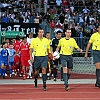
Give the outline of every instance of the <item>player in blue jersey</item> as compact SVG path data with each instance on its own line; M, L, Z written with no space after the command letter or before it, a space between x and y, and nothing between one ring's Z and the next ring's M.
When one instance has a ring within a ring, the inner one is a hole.
M5 78L6 68L6 67L8 64L9 54L7 48L7 43L5 42L3 42L2 46L3 44L3 47L1 51L1 77L2 75L4 79Z
M1 51L2 49L0 44L0 46L0 77L1 75Z
M14 48L13 50L13 44L11 43L10 42L8 51L9 53L9 66L10 78L12 77L12 68L14 65L14 56L16 52Z

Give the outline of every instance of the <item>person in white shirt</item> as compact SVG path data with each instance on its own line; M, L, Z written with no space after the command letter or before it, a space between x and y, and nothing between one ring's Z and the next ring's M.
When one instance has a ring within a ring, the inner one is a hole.
M85 6L84 10L83 8L83 13L86 14L91 11Z
M33 32L29 32L29 36L27 37L27 41L30 45L32 43L30 42L34 39L33 36L34 33ZM28 61L30 65L29 72L29 73L27 77L28 78L32 78L32 71L33 73L32 63L29 61L31 60ZM34 56L33 54L33 58L34 60Z

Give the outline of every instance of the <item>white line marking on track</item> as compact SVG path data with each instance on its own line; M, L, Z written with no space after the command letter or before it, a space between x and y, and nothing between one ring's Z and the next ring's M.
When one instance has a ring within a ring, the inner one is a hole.
M4 95L2 94L11 94L9 95L14 94L29 94L27 95L32 94L67 94L65 93L69 94L73 94L71 93L76 94L84 94L82 93L87 94L95 94L96 93L96 94L100 93L100 92L76 92L77 91L73 92L70 92L70 89L69 91L61 92L47 92L49 91L45 92L47 91L41 92L34 92L36 91L29 93L30 92L26 93L19 92L13 93L14 92L10 93L12 92L8 93L0 93L0 94Z
M33 89L39 89L41 86L38 87L38 88L34 88L34 87L28 88L25 86L25 88L21 88L21 87L13 87L13 86L12 87L2 87L0 86L0 91L1 89L6 89L7 90L7 89L25 89L26 90L26 89L31 89L32 91ZM91 87L84 87L84 88L83 87L77 87L75 86L75 87L70 87L71 89L97 89L98 88L99 89L98 87L93 87L91 86ZM54 87L52 86L52 87L47 87L48 89L62 89L65 88L62 86L62 87L56 87L55 85ZM12 88L13 87L13 88Z
M37 100L100 100L100 98L40 98L38 99L34 99Z
M34 99L0 99L1 100L100 100L100 98L36 98Z

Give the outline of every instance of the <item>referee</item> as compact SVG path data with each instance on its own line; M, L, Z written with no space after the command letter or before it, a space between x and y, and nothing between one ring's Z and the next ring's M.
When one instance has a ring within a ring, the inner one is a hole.
M58 46L57 45L56 51L59 51L60 48L60 56L61 62L63 69L63 78L66 92L67 91L69 90L68 81L68 80L70 76L70 71L73 67L73 60L72 56L74 48L75 48L79 51L82 52L82 49L79 48L74 38L71 38L71 29L66 29L65 32L65 37L60 39Z
M93 36L91 36L86 49L85 58L89 57L88 56L88 52L91 45L92 44L93 55L93 59L96 67L96 81L95 86L100 88L100 25L98 25L97 30L99 32L97 32L93 34L91 35Z
M47 39L43 37L44 33L44 30L41 28L38 29L38 34L37 38L34 38L31 43L30 48L30 58L31 62L33 62L32 55L32 49L34 49L34 67L35 73L34 74L35 82L34 80L35 84L34 86L37 87L37 80L39 72L39 69L42 68L42 75L43 85L43 89L44 91L48 89L46 89L46 84L47 76L46 71L48 60L48 56L47 56L50 50L50 46L48 40Z

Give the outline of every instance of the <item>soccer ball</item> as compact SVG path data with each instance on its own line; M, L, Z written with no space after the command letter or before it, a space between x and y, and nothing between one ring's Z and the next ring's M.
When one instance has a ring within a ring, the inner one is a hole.
M59 52L55 51L53 54L54 59L59 59L60 57L60 56Z

